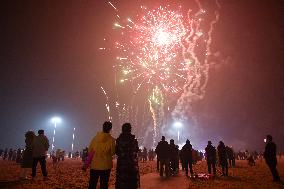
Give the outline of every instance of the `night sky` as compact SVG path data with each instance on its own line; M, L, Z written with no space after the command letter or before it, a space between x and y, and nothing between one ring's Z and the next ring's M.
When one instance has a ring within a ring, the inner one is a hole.
M86 146L107 118L105 106L106 101L100 87L102 86L109 92L110 96L114 96L114 69L115 55L110 52L103 53L97 49L104 45L103 38L112 36L115 16L112 8L103 0L88 0L12 1L0 1L0 137L0 147L24 147L24 133L28 130L44 129L48 138L52 139L53 128L50 122L51 117L55 115L62 117L63 121L57 128L56 137L57 147L70 150L73 128L76 127L75 142L75 150ZM214 65L210 69L210 74L205 96L194 108L202 135L197 148L204 148L207 140L211 140L215 143L221 140L237 149L261 150L264 146L263 140L267 134L271 134L278 145L279 150L284 150L284 44L284 1L278 0L221 0L220 19L213 32L212 52L217 52L218 57ZM130 2L124 1L115 1L119 9L128 11L144 2L143 0ZM131 93L124 92L123 98L129 100ZM120 129L120 125L113 123L115 127ZM185 3L181 0L174 3ZM160 3L155 1L155 6Z

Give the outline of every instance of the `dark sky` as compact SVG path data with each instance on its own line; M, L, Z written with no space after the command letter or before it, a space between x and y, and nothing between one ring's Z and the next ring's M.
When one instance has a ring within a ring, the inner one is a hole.
M105 109L105 99L99 86L103 86L109 91L113 91L114 72L112 67L116 57L110 53L102 53L97 49L102 46L104 37L109 37L113 32L112 27L115 17L113 11L105 1L101 0L82 1L78 0L44 1L12 1L0 2L0 97L0 148L9 147L23 146L24 134L28 129L36 130L40 128L45 129L47 136L51 139L53 130L49 120L54 114L63 117L63 123L57 127L57 146L66 149L71 149L72 129L76 127L76 135L75 148L80 148L86 145L107 117ZM226 144L233 145L237 148L259 149L263 148L263 139L266 134L272 134L280 149L284 151L284 84L284 1L278 0L221 0L220 19L213 33L212 50L220 54L215 66L211 67L207 91L204 99L200 101L195 109L203 135L201 136L204 141L208 139L215 141L222 139ZM129 6L126 0L117 2L121 9L130 10L134 4L139 5L142 1L138 1ZM115 123L114 127L121 127ZM207 143L198 145L203 147Z

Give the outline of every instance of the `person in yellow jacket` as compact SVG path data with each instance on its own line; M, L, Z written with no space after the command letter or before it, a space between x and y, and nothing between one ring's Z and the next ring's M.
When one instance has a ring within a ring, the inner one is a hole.
M115 139L111 136L110 132L112 128L112 123L108 121L103 123L103 130L102 132L98 132L94 138L92 140L89 146L89 155L91 158L90 176L89 185L89 189L96 189L97 184L99 177L100 179L100 189L108 189L108 185L110 174L113 164L112 160L115 153Z

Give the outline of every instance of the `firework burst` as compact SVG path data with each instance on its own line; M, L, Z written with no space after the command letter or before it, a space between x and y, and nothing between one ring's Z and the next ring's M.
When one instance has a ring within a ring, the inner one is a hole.
M128 81L137 86L136 91L144 84L148 84L150 85L149 89L153 89L157 86L168 92L177 92L182 89L180 86L187 82L188 62L183 61L182 52L182 42L188 32L183 23L183 15L178 11L174 11L168 10L168 7L160 7L156 9L150 10L144 7L141 7L143 15L138 17L133 21L129 17L124 25L115 22L115 27L121 30L121 41L116 43L116 47L119 51L120 56L116 58L120 61L119 68L124 78L119 81L124 82Z
M119 15L119 10L113 3L107 2L115 11L117 21L114 25L114 27L120 35L119 40L115 42L118 64L115 66L120 83L130 83L134 88L134 94L137 94L142 85L148 92L149 111L151 112L153 123L153 143L155 144L158 131L157 128L164 128L165 118L164 108L169 106L166 102L172 93L179 93L179 96L175 95L176 104L172 110L171 115L174 120L184 120L186 115L191 111L191 103L195 101L203 98L208 79L208 73L210 65L208 60L211 53L210 47L212 40L212 33L214 25L219 19L218 11L208 14L202 7L199 1L195 0L198 9L194 11L189 9L187 12L183 11L181 6L174 8L170 6L160 7L151 9L141 5L141 8L133 18L124 18ZM218 1L216 0L217 7L220 8ZM100 48L100 50L105 50L105 48Z

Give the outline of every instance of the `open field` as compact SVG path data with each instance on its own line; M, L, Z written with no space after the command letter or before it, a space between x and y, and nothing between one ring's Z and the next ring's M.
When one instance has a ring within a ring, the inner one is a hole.
M167 180L161 179L159 177L155 170L156 162L140 163L141 183L141 189L150 189L161 188L166 189L177 188L181 189L194 188L265 188L269 189L272 188L284 188L284 183L273 183L272 178L268 169L264 162L258 161L255 167L248 166L246 161L237 161L237 167L229 169L229 177L226 178L218 176L217 178L206 180L194 179L196 180L189 179L184 176L181 170L180 174ZM50 160L49 159L47 164L48 168L48 174L49 180L43 181L39 166L36 181L31 180L19 181L18 177L20 170L20 166L13 162L0 160L0 188L10 188L14 189L19 188L29 188L33 189L40 188L87 188L89 176L88 172L82 172L81 168L82 162L78 160L66 160L60 163L58 169L54 169ZM194 166L194 171L198 173L206 173L206 166L205 162L200 162ZM278 169L282 178L284 177L284 159L279 161ZM114 171L112 171L110 185L114 185ZM219 176L220 172L218 172Z

